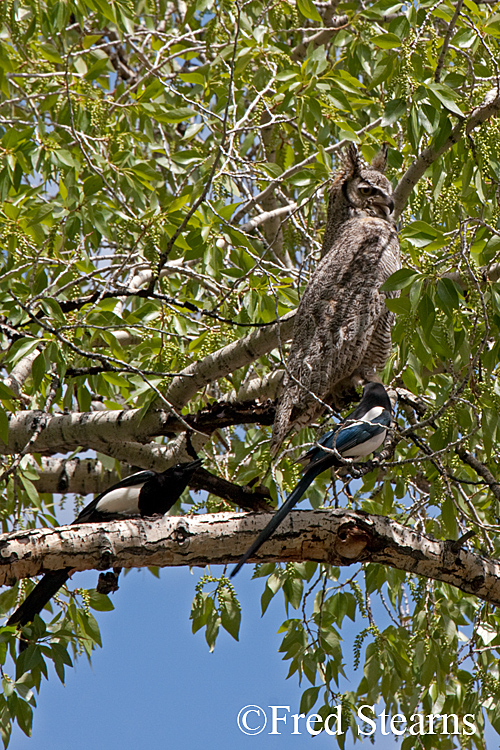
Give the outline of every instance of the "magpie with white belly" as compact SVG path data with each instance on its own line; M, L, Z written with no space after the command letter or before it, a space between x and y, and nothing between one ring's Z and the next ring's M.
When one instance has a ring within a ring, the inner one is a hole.
M161 473L147 470L130 475L98 496L83 509L72 524L89 523L138 517L151 517L166 514L173 506L187 486L193 474L203 462L199 459L194 461L178 464ZM9 619L7 625L18 625L22 627L32 621L70 577L73 568L66 568L59 571L50 572L45 575ZM21 649L27 645L26 641L21 641Z
M345 420L320 438L318 444L300 458L300 462L306 461L305 473L279 510L274 515L269 523L242 557L231 573L232 578L242 566L261 546L272 534L292 509L301 499L309 486L318 475L327 469L344 465L333 452L334 448L342 457L358 459L367 456L383 444L392 418L391 403L384 387L381 383L370 382L364 387L362 399L357 407L347 416Z

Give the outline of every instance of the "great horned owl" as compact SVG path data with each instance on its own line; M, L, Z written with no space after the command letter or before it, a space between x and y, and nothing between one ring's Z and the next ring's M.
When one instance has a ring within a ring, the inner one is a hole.
M387 149L385 145L369 166L362 159L352 143L344 153L343 168L336 176L331 189L321 261L306 287L296 314L293 338L275 418L270 452L275 455L285 436L292 427L298 429L310 423L323 412L326 404L339 408L345 406L343 394L359 383L377 379L376 371L383 368L391 351L391 331L393 315L384 304L385 298L398 294L380 292L379 288L400 266L400 254L398 237L391 218L393 206L391 185L383 173L386 165Z

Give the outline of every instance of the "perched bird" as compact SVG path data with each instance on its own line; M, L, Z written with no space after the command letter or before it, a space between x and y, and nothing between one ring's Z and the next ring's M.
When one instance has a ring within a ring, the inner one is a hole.
M71 524L75 524L124 519L136 516L147 517L165 514L173 506L187 486L193 474L203 462L199 459L191 462L178 464L161 473L148 470L139 472L129 476L102 493L86 506ZM6 624L23 626L32 621L70 577L73 569L68 567L59 571L50 572L45 575L9 619Z
M252 556L271 535L301 498L315 478L325 470L342 464L333 451L334 448L342 457L359 458L369 455L383 443L391 420L391 403L383 384L371 382L364 386L362 401L346 418L343 422L323 435L315 446L298 460L307 462L304 475L281 507L273 516L269 523L242 557L230 575L235 575L246 561Z
M340 410L345 406L345 396L356 385L377 379L376 372L383 369L391 351L391 329L394 316L385 305L385 298L396 296L400 292L380 292L380 287L400 266L400 253L398 237L391 218L393 207L391 184L383 174L386 164L387 146L383 148L368 167L352 144L344 154L344 166L334 181L331 191L321 260L306 287L297 311L292 342L276 412L270 450L275 456L288 431L306 426L318 417L329 404Z

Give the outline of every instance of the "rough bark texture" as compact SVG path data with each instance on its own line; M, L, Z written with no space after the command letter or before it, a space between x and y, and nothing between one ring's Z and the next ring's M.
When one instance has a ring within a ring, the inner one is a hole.
M225 564L236 562L257 534L270 520L269 514L243 514L223 513L188 517L164 517L158 520L136 520L67 526L54 529L28 530L0 536L0 585L12 585L16 580L48 571L69 567L79 570L125 567ZM484 558L461 547L461 542L435 540L384 517L343 510L293 511L269 541L261 548L255 558L258 562L311 560L341 566L357 563L378 563L451 584L494 605L500 605L500 562Z
M66 414L46 414L40 410L22 411L10 415L8 446L0 440L0 453L9 454L20 452L37 429L43 418L44 426L33 444L33 451L43 454L60 452L65 453L80 447L102 449L107 453L106 446L115 443L147 443L156 436L172 436L190 428L208 435L215 430L236 424L255 423L271 425L274 418L274 406L268 402L262 404L247 401L228 403L216 402L192 415L181 418L164 410L154 410L145 415L140 409L116 411L112 410ZM132 455L128 454L129 463L133 463Z

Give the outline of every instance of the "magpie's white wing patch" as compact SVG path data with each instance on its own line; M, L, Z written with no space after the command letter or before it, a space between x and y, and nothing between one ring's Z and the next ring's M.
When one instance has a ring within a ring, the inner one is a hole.
M98 503L95 510L101 513L131 515L139 515L139 510L138 506L139 500L139 496L144 483L131 486L118 487L105 494Z
M361 417L358 417L359 421L370 422L374 421L376 419L381 416L384 411L384 406L374 406Z

